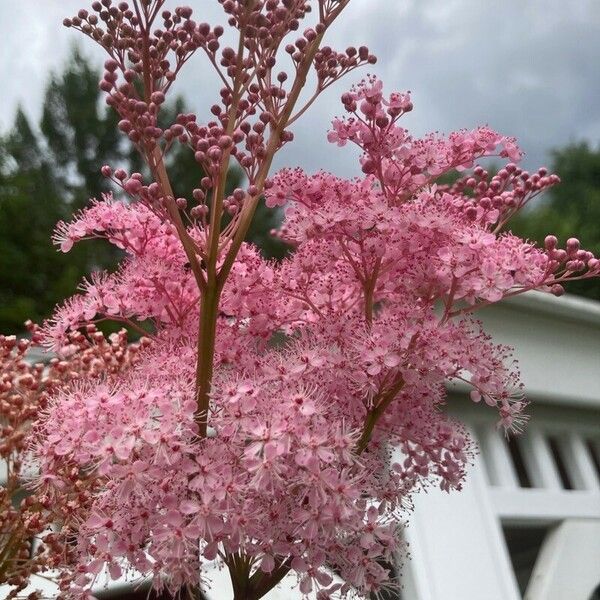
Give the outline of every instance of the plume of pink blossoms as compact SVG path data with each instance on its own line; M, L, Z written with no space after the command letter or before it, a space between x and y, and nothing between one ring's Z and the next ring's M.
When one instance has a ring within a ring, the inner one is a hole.
M156 587L200 589L207 587L206 562L216 561L230 571L235 600L259 600L290 572L297 574L300 594L316 592L319 600L342 596L370 597L396 585L386 567L401 549L398 532L414 489L429 485L459 490L472 449L463 428L441 412L447 382L460 379L472 387L471 398L498 411L501 425L518 431L526 404L509 348L494 345L471 315L481 307L533 289L562 294L564 281L600 276L600 263L573 238L562 249L551 235L543 249L512 235L506 226L513 215L559 179L542 169L530 175L515 164L521 156L514 140L486 128L414 139L397 122L413 106L407 93L384 94L381 81L370 76L341 98L348 117L335 120L328 140L341 146L351 141L362 149L362 177L347 181L328 173L307 174L297 169L270 175L273 156L293 138L290 128L322 91L348 71L376 61L365 47L338 52L322 44L323 37L350 0L219 0L239 41L234 48L221 45L225 29L194 21L189 7L166 12L163 0L103 1L65 21L101 44L110 55L101 87L121 117L120 128L138 148L149 168L149 176L103 167L120 197L105 197L57 228L55 241L64 252L83 239L104 238L127 255L116 272L92 275L44 327L45 341L60 354L71 333L104 320L119 321L151 339L128 369L98 378L81 378L52 396L46 416L36 424L32 451L39 465L41 488L59 498L63 474L77 468L96 478L95 495L80 514L76 574L66 596L83 598L103 571L115 580L128 571L151 575ZM224 84L207 124L186 113L166 129L158 126L161 106L180 70L197 49L205 53ZM244 239L262 195L270 207L285 206L286 222L278 234L295 246L295 252L280 264L269 263ZM163 158L175 142L190 146L199 164L199 183L191 198L174 198ZM244 171L248 185L225 196L226 173L234 162ZM493 177L476 163L489 156L511 161ZM468 173L452 186L436 184L441 176L456 170ZM312 70L317 87L303 104L299 97ZM300 22L315 12L315 23L299 34ZM289 74L280 68L284 54L292 64ZM339 573L344 583L333 582L332 571Z

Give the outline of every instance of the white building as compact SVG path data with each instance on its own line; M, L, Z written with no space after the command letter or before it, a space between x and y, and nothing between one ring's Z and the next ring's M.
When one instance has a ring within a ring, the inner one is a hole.
M447 409L468 425L481 450L474 462L462 493L447 494L433 490L416 496L415 509L406 532L411 558L402 564L403 600L600 600L600 303L569 297L557 298L532 292L480 311L479 316L496 341L514 346L529 400L530 425L523 436L508 441L495 426L496 416L492 410L466 400L466 389L452 388ZM215 573L210 600L233 600L226 571ZM267 600L292 600L301 598L291 579L267 596ZM130 597L124 585L101 594L123 599Z

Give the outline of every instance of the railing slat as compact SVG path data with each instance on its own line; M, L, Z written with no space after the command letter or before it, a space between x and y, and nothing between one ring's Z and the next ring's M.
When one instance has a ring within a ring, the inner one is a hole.
M494 428L487 427L479 429L479 437L481 449L487 469L489 482L493 486L511 489L515 489L519 487L517 475L508 449L506 444L500 433Z
M561 481L546 438L540 430L531 426L522 438L518 440L523 450L523 458L526 463L529 475L535 487L550 490L558 490L562 489Z

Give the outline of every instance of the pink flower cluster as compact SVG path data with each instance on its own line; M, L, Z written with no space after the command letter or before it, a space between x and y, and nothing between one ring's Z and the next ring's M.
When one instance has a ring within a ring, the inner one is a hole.
M458 379L472 386L471 398L498 410L502 426L518 431L525 403L510 349L495 345L470 315L479 308L533 288L560 294L565 281L600 276L600 263L573 238L562 249L551 235L543 249L512 235L505 227L511 216L559 179L542 169L531 175L514 164L521 156L514 140L486 128L414 139L396 122L413 107L408 93L384 97L382 82L371 76L341 98L349 117L335 120L328 140L341 146L350 141L361 147L363 177L348 181L330 174L285 170L269 178L272 156L293 137L289 129L326 87L353 68L376 61L365 47L338 52L320 45L322 37L350 0L318 0L318 23L285 46L295 77L275 71L277 48L311 10L306 0L219 0L239 38L238 48L221 47L222 28L194 22L189 7L162 12L163 29L152 29L164 0L117 4L103 0L67 22L103 44L110 56L101 86L121 118L120 126L146 159L153 181L106 166L101 171L127 194L121 202L108 195L57 228L55 241L63 251L86 238L104 238L127 254L117 272L93 275L44 327L45 342L60 354L69 349L69 340L107 319L121 322L149 339L130 368L99 377L83 377L51 395L46 416L36 424L32 451L40 466L39 487L58 499L70 473L82 472L94 481L94 493L78 515L77 562L71 597L85 596L103 570L116 580L127 570L152 575L156 588L207 587L204 564L214 560L229 569L237 600L259 600L289 571L296 573L302 595L314 591L320 600L341 596L369 597L395 585L387 568L400 546L398 530L416 488L434 484L445 490L459 489L473 448L462 427L441 412L447 383ZM159 128L158 114L178 70L198 48L204 51L222 79L221 103L212 107L213 120L201 125L194 115L180 115L171 127ZM295 246L295 252L278 265L264 260L257 249L243 242L261 194L268 205L285 207L286 221L278 234ZM191 199L174 198L163 157L174 142L190 145L205 173ZM248 186L225 198L225 182L230 159L236 160L248 178ZM311 67L317 72L317 90L302 108L295 107ZM492 177L475 162L492 155L513 161ZM469 170L453 186L436 183L445 173ZM331 570L339 572L344 584L333 583Z
M93 273L89 281L84 281L81 286L83 293L73 297L58 310L48 330L57 341L70 329L76 328L98 316L132 325L132 320L183 325L198 302L198 291L191 275L186 276L186 258L174 229L171 225L160 220L158 216L142 204L128 204L116 201L108 195L101 201L93 201L90 207L78 213L70 224L59 222L53 239L62 251L67 251L78 241L88 239L105 239L120 249L124 250L127 256L116 273Z
M376 175L385 194L401 198L432 182L443 173L452 169L461 170L473 166L474 161L482 157L495 155L517 160L522 157L514 139L502 136L487 127L480 127L475 130L454 132L447 139L431 134L423 139L413 139L405 129L397 126L398 119L414 108L409 94L393 93L386 99L383 94L383 82L371 76L341 98L345 109L354 116L335 120L328 139L341 147L350 141L363 149L362 168L364 173Z
M81 529L79 542L82 570L77 583L83 587L107 565L111 577L121 576L123 564L167 582L174 589L194 580L200 567L197 539L206 560L242 552L268 574L275 568L275 557L284 557L298 574L302 593L317 588L324 599L335 591L369 594L385 586L389 575L380 562L391 559L398 546L396 529L412 489L436 478L443 489L459 488L471 447L461 428L437 411L445 399L444 383L457 378L473 385L473 397L499 409L503 426L517 428L524 404L507 349L494 346L474 321L462 316L475 308L528 289L548 289L586 269L585 276L598 274L598 262L570 241L567 250L558 250L551 239L546 250L495 229L505 209L476 196L429 184L431 164L414 155L409 166L412 184L424 182L418 190L394 195L372 175L349 182L323 172L310 177L298 170L278 173L266 194L268 205L288 204L282 236L296 244L296 252L280 265L268 264L251 246L244 246L223 293L209 424L214 436L196 440L194 380L197 290L172 228L158 219L144 204L123 204L107 197L58 228L56 241L64 250L80 239L102 236L128 253L120 271L95 277L78 296L59 309L45 333L58 350L66 332L100 318L151 321L155 332L150 346L129 373L102 381L82 381L55 397L49 415L38 431L37 453L44 477L60 477L64 463L92 469L105 483ZM368 452L356 452L364 422L383 402L389 406L373 430ZM485 189L503 180L505 193L513 197L520 191L515 180L500 173ZM348 584L339 591L326 570L333 564ZM471 142L472 156L461 149L461 162L472 162L483 150ZM190 236L202 244L201 230L190 228ZM281 344L268 343L279 332L286 336ZM455 146L455 137L441 146ZM517 173L510 164L504 172Z

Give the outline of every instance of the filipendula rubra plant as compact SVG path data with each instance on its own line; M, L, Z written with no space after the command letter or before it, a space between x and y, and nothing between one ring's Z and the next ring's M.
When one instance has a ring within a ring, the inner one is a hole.
M93 501L97 486L103 484L91 473L87 474L66 462L62 464L60 476L49 489L41 479L39 489L27 490L24 484L27 479L28 433L53 396L79 379L91 380L110 373L114 374L131 366L144 340L139 344L128 344L126 331L114 334L108 339L92 325L88 326L85 333L73 331L68 334L68 345L63 348L63 358L55 357L45 363L34 363L29 354L31 344L40 341L38 328L31 323L27 323L32 340L0 336L0 458L3 468L0 483L0 596L9 599L25 596L30 600L36 600L42 597L31 578L33 574L46 577L52 572L57 582L69 580L70 548L64 543L77 529L79 515L86 512Z
M571 238L563 250L552 236L541 249L506 232L510 217L559 179L542 169L532 175L515 166L521 154L514 141L485 127L415 140L397 122L413 106L407 93L384 94L380 80L369 76L341 98L348 117L334 121L328 140L341 147L350 142L362 148L362 179L345 180L328 173L309 175L297 169L270 174L274 154L293 140L292 128L323 90L348 72L376 60L365 47L336 51L322 41L350 0L219 0L237 40L232 48L223 44L224 29L195 21L188 6L166 11L163 0L101 1L66 22L102 45L109 54L101 87L121 119L119 126L140 151L152 176L102 168L120 190L118 199L107 195L57 229L55 240L63 252L82 239L104 238L127 254L117 272L92 275L80 294L67 301L44 327L45 341L59 354L69 333L108 318L150 334L151 341L131 369L101 378L84 378L53 395L45 418L36 427L33 451L40 468L40 487L59 495L65 464L93 473L101 485L80 517L77 574L67 594L84 596L102 571L117 579L126 570L152 575L156 587L205 589L207 560L228 568L236 600L258 600L291 571L297 575L300 594L369 596L394 585L386 568L399 548L397 527L414 488L435 481L445 490L460 487L471 446L463 430L439 411L447 381L464 380L472 386L471 398L498 410L503 427L518 430L525 402L508 348L494 345L471 315L481 307L533 289L561 294L563 281L598 276L600 262ZM184 113L166 130L156 125L165 96L195 51L203 51L223 83L208 123ZM286 206L286 221L279 235L295 246L295 253L279 265L267 262L244 240L261 195L270 207ZM163 157L175 143L190 146L203 173L192 198L174 198ZM248 184L225 197L226 171L237 162ZM491 155L512 161L492 177L475 162ZM436 185L439 176L467 168L469 175L451 186ZM330 572L336 571L345 583L334 583Z

